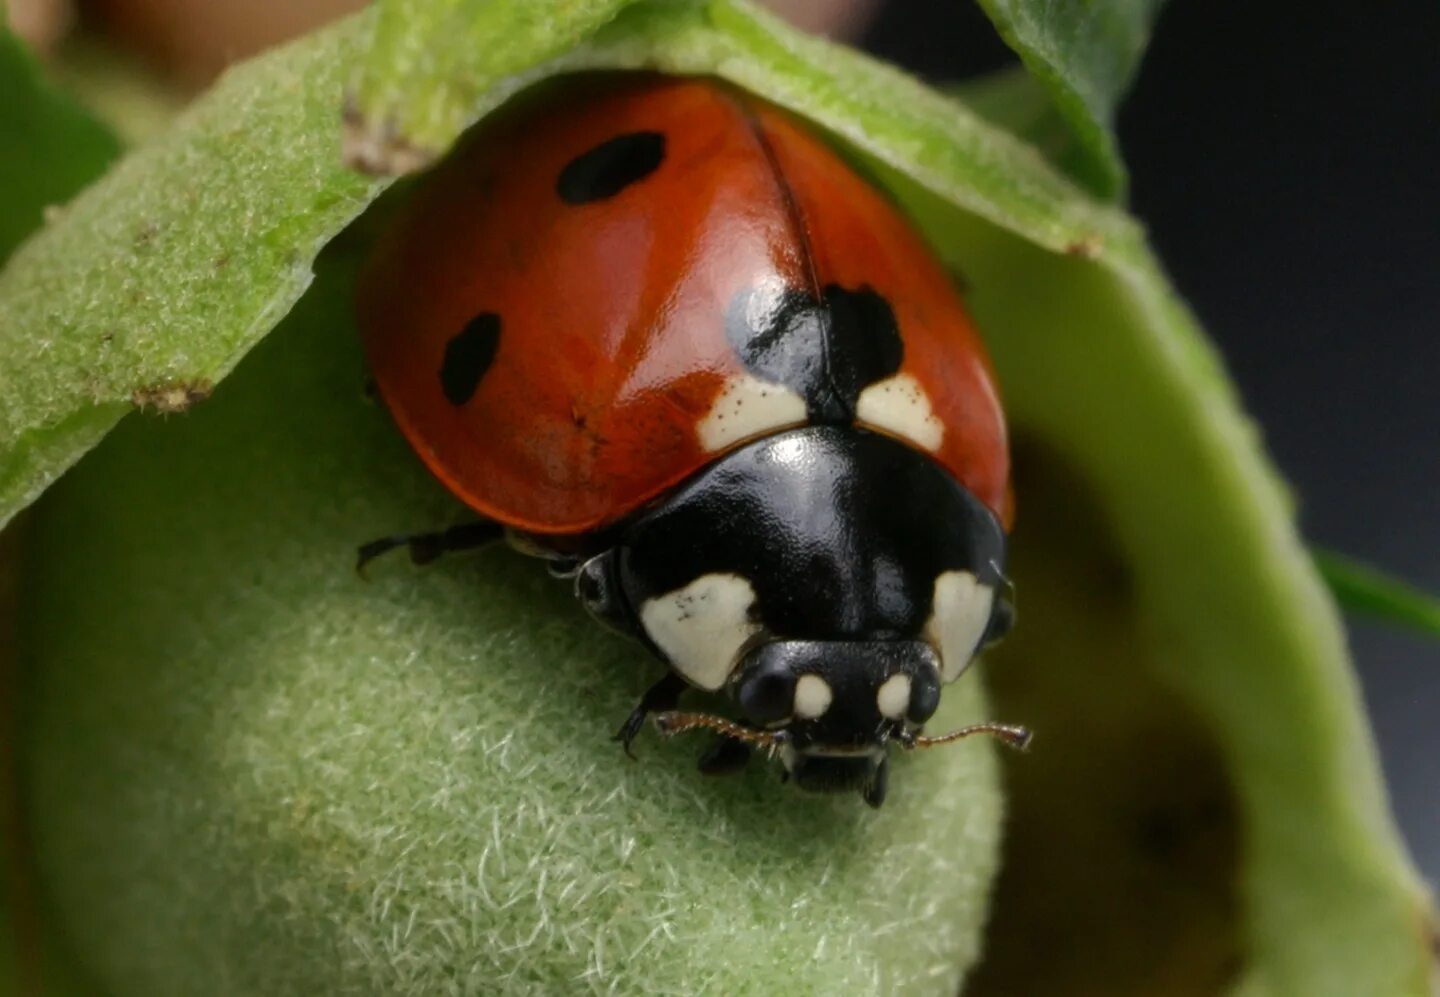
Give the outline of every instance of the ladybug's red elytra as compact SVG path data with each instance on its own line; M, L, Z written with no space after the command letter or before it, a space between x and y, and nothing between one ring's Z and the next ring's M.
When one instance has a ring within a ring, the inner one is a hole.
M621 74L570 78L537 88L479 126L416 190L377 244L358 286L358 318L376 387L422 461L484 520L438 533L386 538L361 548L361 561L404 544L418 561L506 536L574 580L578 598L601 622L639 639L669 666L619 731L626 748L652 712L669 732L704 726L722 735L700 763L709 772L741 765L756 745L774 750L797 785L813 790L859 790L876 807L886 795L889 744L912 748L984 731L1023 744L1025 731L992 723L929 739L919 730L979 648L1003 635L1012 617L1004 571L1010 469L1004 417L987 356L949 276L894 205L788 114L717 81ZM688 686L730 696L740 719L674 711Z

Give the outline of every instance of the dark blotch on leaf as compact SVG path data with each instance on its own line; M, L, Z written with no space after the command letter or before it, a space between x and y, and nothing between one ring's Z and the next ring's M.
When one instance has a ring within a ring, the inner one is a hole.
M575 158L564 167L557 180L557 194L568 204L582 204L610 198L628 186L643 179L658 168L665 156L665 137L662 133L647 131L617 136Z
M447 345L440 372L440 381L446 398L454 405L461 405L470 400L493 360L497 349L501 323L498 314L486 312L474 317Z
M1144 595L1096 487L1062 452L1019 429L1014 439L1015 488L1023 509L1014 529L1010 568L1025 608L1024 620L985 657L995 716L1019 717L1038 731L1036 748L1024 758L1005 753L1009 823L983 960L966 982L966 997L1103 994L1107 997L1213 997L1230 989L1250 958L1244 928L1244 814L1218 733L1170 683L1165 646L1147 638Z

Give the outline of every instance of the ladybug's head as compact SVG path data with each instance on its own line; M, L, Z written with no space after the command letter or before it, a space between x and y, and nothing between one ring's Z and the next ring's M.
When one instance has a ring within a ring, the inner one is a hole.
M932 645L919 641L824 641L779 640L762 643L746 654L728 689L746 720L742 725L704 714L670 712L661 716L662 729L670 733L706 727L738 742L767 749L778 755L789 777L802 789L821 792L859 791L873 807L882 804L887 788L889 746L895 743L906 750L946 743L974 733L992 733L1022 748L1030 737L1024 729L1000 724L980 724L938 737L923 737L919 730L938 708L941 692L940 661Z
M877 804L884 791L886 748L891 739L904 743L935 711L941 699L939 657L929 644L918 641L825 641L779 640L761 644L745 655L730 688L738 706L750 725L779 735L779 755L790 777L802 788L823 791L860 790Z

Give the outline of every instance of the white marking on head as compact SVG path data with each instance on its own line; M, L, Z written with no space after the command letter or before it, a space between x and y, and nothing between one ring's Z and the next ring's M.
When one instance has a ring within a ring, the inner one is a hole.
M766 381L747 373L731 376L706 414L697 424L697 432L702 446L709 452L715 452L769 431L804 424L807 417L806 403L800 395L786 386Z
M877 706L881 715L894 720L901 720L908 711L911 697L911 677L903 672L889 676L877 689Z
M816 674L802 674L797 681L794 693L794 715L803 719L812 719L821 716L828 710L833 698L833 693L828 683Z
M640 618L645 631L665 655L670 664L690 683L707 690L718 690L724 685L734 668L741 649L761 628L749 616L756 599L754 589L748 580L736 574L713 573L701 576L682 588L648 600L641 607Z
M931 616L925 631L940 652L942 681L948 683L958 677L973 657L991 617L994 597L994 588L979 583L973 573L966 571L946 571L938 577L935 584Z
M933 452L939 450L944 436L944 425L935 414L923 387L911 374L899 374L868 386L862 391L857 399L856 412L858 421L890 432Z

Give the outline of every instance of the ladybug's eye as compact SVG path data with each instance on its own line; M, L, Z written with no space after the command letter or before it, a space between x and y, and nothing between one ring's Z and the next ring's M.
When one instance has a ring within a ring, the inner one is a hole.
M574 575L575 594L583 606L600 622L623 633L630 634L635 628L628 606L615 580L612 568L613 560L612 555L608 552L592 558L580 565Z
M909 720L917 725L923 723L933 715L938 707L941 694L941 689L938 675L930 667L919 670L911 676L910 701L906 715Z
M787 669L767 669L746 678L740 687L737 699L746 716L755 723L770 724L786 719L793 712L796 682L794 674Z
M996 599L990 619L981 641L981 646L985 647L998 642L1008 635L1014 625L1015 613L1013 598L1013 592L1008 592Z
M606 581L598 565L585 564L575 576L576 595L585 606L589 607L601 604L606 601Z

